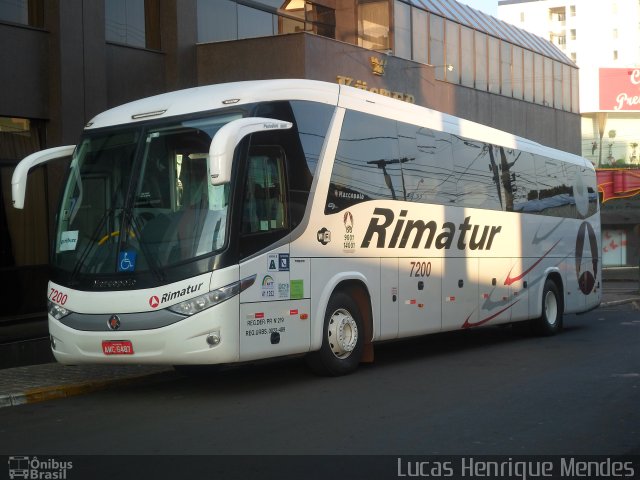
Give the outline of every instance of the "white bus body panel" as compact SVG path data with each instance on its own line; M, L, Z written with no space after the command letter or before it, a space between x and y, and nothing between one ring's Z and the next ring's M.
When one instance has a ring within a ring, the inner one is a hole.
M306 352L309 350L310 336L310 323L309 319L310 307L309 293L310 273L310 261L298 258L291 261L288 243L266 253L254 257L240 265L241 278L256 274L256 281L253 286L240 294L240 360L245 361Z
M174 324L159 329L115 332L95 332L81 331L67 327L49 315L49 332L56 346L52 350L57 361L64 364L98 363L119 364L196 364L229 363L238 361L238 317L239 302L237 296L225 302ZM104 355L102 348L102 341L120 341L131 341L134 355ZM220 344L214 347L210 346L206 340L209 335L217 330L222 338Z
M57 360L65 364L88 363L131 363L164 364L197 363L223 363L239 361L239 331L238 327L239 297L236 296L224 302L165 327L146 330L87 331L71 328L49 315L48 320L50 333L55 343L54 354ZM110 315L149 312L170 306L238 281L239 267L233 266L228 268L157 288L130 291L100 292L75 291L49 282L49 291L59 291L58 298L65 298L64 307L76 313L96 314L96 322L104 322L105 328ZM113 341L127 340L132 342L134 355L104 355L101 341ZM219 332L221 343L212 347L205 340L213 332ZM195 291L189 292L191 286Z

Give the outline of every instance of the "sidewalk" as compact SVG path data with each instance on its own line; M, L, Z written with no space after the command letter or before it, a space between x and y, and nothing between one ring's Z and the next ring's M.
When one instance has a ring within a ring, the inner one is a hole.
M48 363L0 370L0 408L67 397L131 383L159 381L177 375L170 366L128 366L94 365L66 366L56 363ZM632 281L608 281L603 283L603 295L601 307L609 307L632 302L640 302L640 294L638 282Z

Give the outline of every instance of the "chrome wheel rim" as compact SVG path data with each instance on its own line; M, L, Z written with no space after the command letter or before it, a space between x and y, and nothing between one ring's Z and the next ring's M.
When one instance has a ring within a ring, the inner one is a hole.
M337 358L342 359L347 358L353 351L357 345L358 337L358 327L356 322L348 310L340 308L336 310L329 319L327 334L327 338L331 351Z
M550 326L554 326L556 324L558 315L558 305L556 297L552 291L547 291L544 300L544 307L545 317L547 322Z

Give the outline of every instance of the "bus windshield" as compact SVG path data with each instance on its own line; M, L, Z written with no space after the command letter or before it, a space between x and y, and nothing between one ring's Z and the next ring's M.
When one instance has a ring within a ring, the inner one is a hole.
M74 154L58 215L53 266L72 274L106 274L158 272L163 268L215 252L225 245L229 191L229 185L212 186L209 180L207 156L214 134L225 124L242 116L228 114L194 120L107 130L86 134L81 140Z

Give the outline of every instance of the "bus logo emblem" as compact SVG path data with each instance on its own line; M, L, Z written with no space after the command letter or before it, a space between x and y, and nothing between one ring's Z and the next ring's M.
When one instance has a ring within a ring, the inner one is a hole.
M156 296L152 296L149 300L149 305L154 309L158 307L160 302L158 297Z
M114 314L109 319L107 323L109 328L114 331L119 329L121 324L120 320L118 316Z

